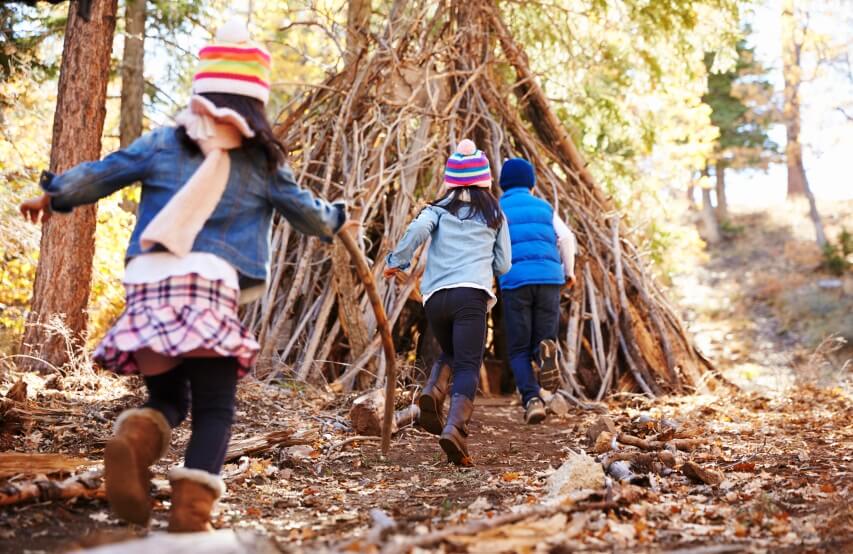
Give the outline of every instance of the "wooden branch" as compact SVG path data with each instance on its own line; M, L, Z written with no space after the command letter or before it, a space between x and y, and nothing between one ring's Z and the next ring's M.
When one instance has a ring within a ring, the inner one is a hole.
M227 450L225 458L226 462L236 460L243 456L249 456L265 453L277 447L285 447L297 445L311 444L316 439L316 435L312 433L296 433L291 430L283 430L269 433L262 435L244 438L240 437L232 438Z
M363 255L351 233L345 232L337 235L349 252L355 264L357 272L365 288L377 320L377 325L381 338L387 365L385 395L385 411L383 421L381 450L386 456L389 450L394 411L394 395L397 375L396 366L396 355L390 328L382 301L376 289L376 283Z
M0 506L10 506L33 501L40 502L60 500L68 500L74 498L105 499L105 489L101 479L102 473L98 471L74 476L59 482L47 480L39 480L20 483L8 483L0 487Z
M552 505L539 505L523 510L474 521L466 524L453 526L414 537L403 538L398 536L393 539L381 550L381 554L405 554L416 548L424 548L436 545L456 536L471 536L488 530L515 523L532 518L545 518L561 513L566 514L590 510L608 510L616 507L619 503L604 501L593 501L567 505L560 504Z

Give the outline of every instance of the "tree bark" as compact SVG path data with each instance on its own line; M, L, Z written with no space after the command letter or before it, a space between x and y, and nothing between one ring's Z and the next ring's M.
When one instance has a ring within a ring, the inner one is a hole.
M800 138L801 117L800 112L801 56L803 41L803 31L798 24L795 0L782 0L782 48L784 87L784 97L783 118L786 128L786 161L788 173L787 199L804 196L808 199L811 219L815 228L816 241L821 248L827 243L824 229L813 194L810 189L804 168Z
M372 9L371 0L349 0L348 5L345 61L345 65L350 65L360 54L367 46L367 41L369 29L369 21Z
M710 188L702 187L702 205L703 239L710 244L718 244L721 240L721 236L719 226L711 200Z
M54 120L50 169L57 174L82 162L98 159L101 153L101 137L106 112L105 103L113 36L116 22L117 0L95 0L91 6L91 19L88 23L78 16L78 1L72 2L69 7ZM96 223L96 205L77 208L72 214L52 216L43 226L40 249L40 261L37 269L28 327L22 342L22 351L56 367L64 366L70 359L69 349L62 337L48 331L43 324L53 315L61 314L75 342L72 348L79 348L87 326L86 308L89 296ZM36 360L28 360L21 365L30 369L44 369L45 365Z
M144 66L144 45L146 14L146 0L126 0L124 49L122 63L121 80L120 144L123 149L128 146L142 134L143 126Z
M800 99L801 69L800 63L802 43L798 26L796 13L795 0L783 0L782 9L782 46L784 89L784 98L783 117L786 128L786 159L788 175L787 188L787 197L804 196L807 184L806 177L802 161L802 146L800 142Z
M715 190L717 203L715 209L717 223L726 221L729 217L728 210L728 206L726 193L725 172L726 169L724 164L718 161L715 168L716 183Z

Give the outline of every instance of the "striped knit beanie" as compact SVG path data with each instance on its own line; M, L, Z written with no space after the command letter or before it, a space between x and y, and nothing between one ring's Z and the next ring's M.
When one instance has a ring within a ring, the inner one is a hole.
M477 148L474 142L468 139L464 139L459 144L456 151L447 161L445 175L445 187L450 188L475 187L489 188L492 183L492 177L489 162L484 153Z
M213 93L226 93L246 96L257 99L266 104L269 99L271 58L269 52L261 45L252 41L246 26L241 20L235 18L227 22L218 30L214 42L201 49L199 55L200 61L193 79L192 94Z

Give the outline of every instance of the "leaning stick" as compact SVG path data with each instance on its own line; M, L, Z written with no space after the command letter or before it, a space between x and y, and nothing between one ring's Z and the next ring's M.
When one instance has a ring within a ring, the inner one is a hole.
M387 364L384 414L381 441L381 450L384 456L388 454L394 418L396 375L395 353L391 331L383 304L378 292L375 280L366 260L353 235L346 231L336 234L347 250L355 266L356 271L364 286L376 318L378 331L379 330Z

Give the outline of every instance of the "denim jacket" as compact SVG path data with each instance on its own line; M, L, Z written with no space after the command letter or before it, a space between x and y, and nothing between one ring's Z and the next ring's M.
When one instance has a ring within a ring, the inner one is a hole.
M389 254L386 261L389 268L407 269L416 249L431 236L426 265L420 288L425 299L438 290L461 285L473 285L486 291L492 291L494 277L507 273L511 267L511 250L508 226L505 219L498 230L491 229L479 218L460 219L440 206L429 205L425 208L409 226L395 250Z
M274 209L282 213L296 230L329 241L345 220L345 209L342 203L331 204L319 199L297 185L290 167L284 166L271 176L266 169L266 161L259 153L244 149L229 150L231 161L230 174L222 199L195 239L192 251L209 253L220 256L239 272L241 289L255 286L266 280L269 272L271 226ZM125 149L112 153L100 161L83 163L60 175L43 177L42 187L50 197L52 211L69 213L74 207L91 203L137 181L142 181L141 199L137 212L137 220L126 254L126 261L144 252L138 239L150 221L193 174L204 159L200 153L192 153L181 144L174 127L162 127L142 136Z

